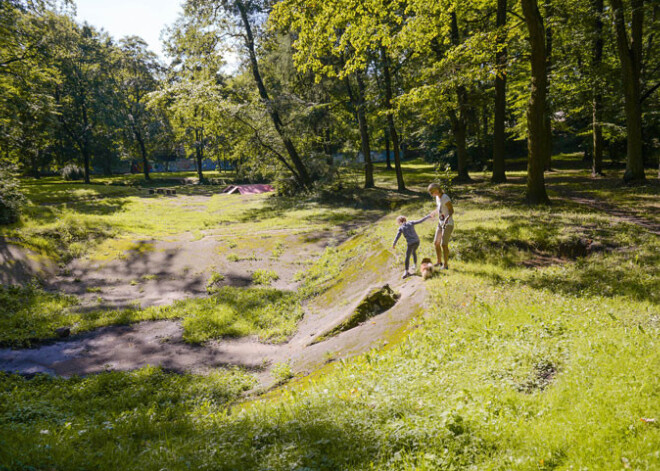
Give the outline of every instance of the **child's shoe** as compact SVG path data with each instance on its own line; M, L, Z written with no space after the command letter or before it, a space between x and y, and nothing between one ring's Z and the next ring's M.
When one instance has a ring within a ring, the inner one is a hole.
M408 277L412 275L407 271L404 271L404 274L402 275L402 279L406 279Z
M410 269L410 274L412 274L416 272L416 266L413 264Z

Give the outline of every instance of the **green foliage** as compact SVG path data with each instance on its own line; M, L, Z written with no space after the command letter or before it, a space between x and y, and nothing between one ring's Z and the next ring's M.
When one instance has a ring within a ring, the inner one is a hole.
M74 164L69 164L62 168L61 175L65 181L76 181L84 179L84 169Z
M0 167L0 225L4 225L11 224L18 221L21 209L25 202L25 198L17 179L13 177L7 169Z
M276 272L272 270L262 269L258 269L253 272L252 277L253 283L257 285L270 285L274 281L278 280L279 276Z
M225 279L224 275L215 271L213 271L207 282L206 287L207 293L211 294L215 292L218 288L219 284Z
M271 370L271 375L276 381L276 383L280 384L284 383L290 379L294 377L290 364L286 363L278 363L273 366Z

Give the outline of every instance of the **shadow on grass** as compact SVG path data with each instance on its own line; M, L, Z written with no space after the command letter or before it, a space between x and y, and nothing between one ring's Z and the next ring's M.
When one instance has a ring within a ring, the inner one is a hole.
M572 262L539 269L530 269L514 274L503 272L496 272L469 268L462 271L487 279L494 284L509 286L517 286L523 284L535 289L565 294L579 298L585 296L624 297L635 300L656 303L660 302L660 273L656 267L660 264L660 257L656 256L646 260L644 264L636 263L621 256L614 257L587 258Z
M9 469L152 469L170 468L231 470L288 469L327 471L343 469L396 469L403 462L417 462L421 469L436 469L421 466L428 457L419 455L417 450L438 449L450 456L452 465L461 468L473 465L480 449L484 453L489 446L470 425L459 416L433 422L414 417L402 427L409 412L404 404L383 405L376 409L313 397L302 405L289 400L260 412L227 411L226 406L255 384L250 376L239 370L217 370L208 376L171 373L159 368L146 368L129 373L109 372L83 378L59 379L38 375L30 379L0 374L0 390L7 400L0 416L1 440L12 443L0 457L0 465Z

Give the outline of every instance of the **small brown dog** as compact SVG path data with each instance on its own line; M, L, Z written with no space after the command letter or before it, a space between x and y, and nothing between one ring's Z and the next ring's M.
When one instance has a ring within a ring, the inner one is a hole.
M423 258L421 262L420 269L423 279L427 279L431 277L432 277L434 268L431 259L427 258Z

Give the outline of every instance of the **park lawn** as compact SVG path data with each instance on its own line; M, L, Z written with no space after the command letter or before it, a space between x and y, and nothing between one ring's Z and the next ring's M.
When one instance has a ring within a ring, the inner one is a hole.
M633 221L612 218L604 209L585 209L571 201L558 201L550 208L532 209L519 203L520 186L476 183L457 188L455 254L452 269L425 283L430 297L425 315L413 321L407 334L383 340L386 346L348 360L336 361L310 377L298 378L274 392L247 402L233 402L254 383L246 372L217 372L218 377L180 376L149 368L130 373L109 373L66 380L40 376L30 379L0 375L0 469L150 469L400 470L471 469L511 470L660 468L660 298L660 240ZM331 248L302 276L304 296L316 296L348 274L352 260L372 240L389 240L394 235L396 214L415 216L429 212L429 201L414 201L367 228L338 248ZM604 248L591 256L575 259L562 255L562 248L585 236L599 242ZM419 227L423 256L430 256L432 223ZM631 202L645 194L623 188Z
M366 210L338 205L327 202L274 198L270 194L252 195L226 195L217 193L172 197L137 194L135 189L119 187L126 194L120 195L113 191L109 197L87 198L87 189L70 189L62 194L72 199L57 202L57 195L54 204L44 204L38 197L24 210L20 222L0 229L0 234L17 243L62 263L90 254L94 258L94 250L100 242L110 239L157 239L189 233L198 238L210 234L220 234L230 238L246 238L258 233L277 231L308 234L335 229L343 224L352 225L374 219L383 214L382 210ZM100 188L115 188L96 185ZM67 184L71 188L77 184Z

